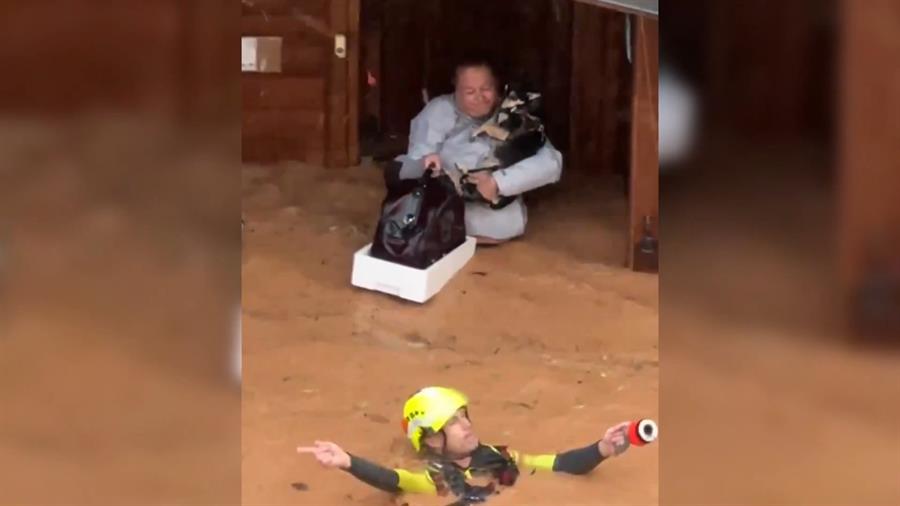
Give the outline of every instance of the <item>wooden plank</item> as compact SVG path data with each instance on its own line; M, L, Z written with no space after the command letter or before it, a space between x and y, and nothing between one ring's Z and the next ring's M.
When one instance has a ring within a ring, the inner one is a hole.
M633 14L643 16L654 19L658 19L659 13L659 0L574 0L583 4L629 14Z
M307 146L307 147L304 153L304 157L302 160L308 163L320 166L325 166L325 158L326 158L324 146L315 147Z
M242 162L271 163L288 160L305 162L315 164L322 164L323 158L323 152L321 146L311 146L304 143L303 139L298 139L262 137L242 137Z
M323 40L333 40L337 33L331 29L327 23L317 18L306 13L299 12L295 12L294 17L300 21L307 29L323 38Z
M324 147L316 139L271 137L265 136L252 137L242 136L242 154L241 158L243 162L269 163L288 160L305 162L318 165L324 165Z
M817 54L816 32L821 21L809 11L809 1L780 2L769 0L765 2L710 2L704 13L709 19L704 25L709 27L705 44L707 48L704 93L705 108L716 127L732 129L735 134L761 140L783 141L789 138L800 139L807 134L806 126L811 120L812 90L827 90L823 83L831 78L818 61L830 59ZM792 76L777 86L771 86L771 76L788 75Z
M253 139L246 137L242 137L242 149L241 154L242 158L242 162L269 163L277 161L277 156L278 150L272 139Z
M325 89L325 82L323 78L308 78L288 77L277 75L251 74L244 73L242 77L242 102L244 110L253 109L273 109L277 108L298 109L310 111L323 111L322 97Z
M252 137L242 136L242 149L241 154L242 162L247 163L273 163L279 161L282 154L287 154L285 147L289 147L283 140L265 137ZM302 149L297 141L294 141L295 151L293 158L298 160L302 153Z
M329 48L320 43L311 44L309 40L303 37L288 36L284 38L282 52L282 75L322 77L324 69L328 63L329 53Z
M288 15L294 12L298 7L307 14L323 18L327 11L327 6L328 0L303 0L298 2L297 0L248 0L241 2L242 10L242 15L255 15L265 13L269 15Z
M362 60L360 85L363 122L367 122L372 119L370 126L372 134L382 129L381 110L381 56L382 26L381 20L383 0L363 0L361 8L362 12L361 21L361 44L360 49ZM369 71L375 79L377 84L372 88L367 84Z
M240 27L242 36L282 36L292 33L299 33L304 31L300 22L287 15L269 16L260 15L246 15L241 17Z
M571 109L569 119L569 167L581 168L582 164L581 158L582 148L581 133L579 129L582 122L583 111L581 90L584 85L583 75L586 68L585 53L581 42L585 35L584 11L588 8L579 4L575 4L573 10L572 33L572 54L570 100Z
M296 110L273 109L275 110L244 110L242 117L242 135L249 137L276 137L281 138L300 137L312 139L317 138L317 133L322 131L324 123L324 113Z
M347 133L348 129L348 59L331 55L326 90L326 165L330 167L346 167L348 163L347 149L348 137ZM348 0L331 0L329 19L331 29L338 33L347 33L349 12Z
M293 16L284 15L274 16L250 15L241 17L241 36L281 36L294 35L298 37L304 37L309 44L324 45L331 44L331 36L325 36L309 26L306 22Z
M365 40L362 44L362 48L364 59L362 71L362 81L366 83L369 71L376 80L376 86L370 87L366 84L361 84L363 92L362 100L364 105L363 114L366 118L370 117L374 117L376 126L379 131L382 127L381 110L381 92L382 88L381 79L381 55L380 46L382 34L379 28L365 29L364 34Z
M613 164L617 141L616 132L617 128L617 106L619 62L624 52L624 47L622 43L625 33L624 27L625 21L625 16L616 12L604 12L602 23L603 43L602 50L602 76L596 88L600 93L600 116L596 119L599 132L599 141L596 154L601 171L607 172L614 169Z
M572 46L572 19L573 3L569 0L549 0L546 5L548 10L545 48L547 52L544 62L544 73L543 86L547 133L554 145L568 155L571 88Z
M656 272L658 268L658 258L648 259L635 254L644 233L646 217L650 219L650 232L654 238L658 238L658 185L659 181L658 154L658 21L645 18L637 18L634 25L636 42L633 55L635 76L632 115L632 147L630 189L630 234L628 258L628 265L634 270Z
M5 113L57 111L61 113L75 112L96 103L108 107L121 107L157 113L178 111L181 81L176 70L184 35L180 18L182 13L174 2L145 2L125 1L96 3L88 8L76 2L4 2L0 12L0 26L5 42L0 47L0 59L3 63L3 75L0 81L0 102ZM131 54L140 55L138 64L124 64Z
M349 10L347 32L348 42L348 72L347 85L348 117L346 125L347 133L347 139L348 165L354 166L360 163L359 127L360 123L359 113L360 103L360 46L361 22L360 18L361 0L349 0Z
M624 16L619 13L575 3L573 24L571 98L569 157L571 161L570 166L582 170L610 172L614 169L614 156L620 143L624 141L618 134L621 74L628 70L624 57Z
M894 0L869 0L862 2L843 0L840 73L843 96L840 104L838 189L839 213L839 270L841 283L846 300L856 304L864 282L879 279L886 287L892 282L895 290L900 282L900 162L900 96L896 91L900 86L900 72L894 69L900 58L900 10Z

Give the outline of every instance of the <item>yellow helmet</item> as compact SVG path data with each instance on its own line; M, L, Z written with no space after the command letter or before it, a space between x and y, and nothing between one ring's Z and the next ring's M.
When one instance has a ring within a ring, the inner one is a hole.
M417 452L421 450L421 439L425 434L439 432L460 408L467 406L468 400L464 394L455 389L442 387L426 387L411 396L404 404L402 426L403 430Z

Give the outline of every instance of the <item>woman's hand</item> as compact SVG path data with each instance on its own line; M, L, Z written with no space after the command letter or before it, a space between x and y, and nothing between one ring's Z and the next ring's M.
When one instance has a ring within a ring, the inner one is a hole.
M320 464L326 467L337 468L346 470L350 468L351 464L351 457L341 447L334 443L322 441L315 441L314 445L309 447L297 447L297 452L301 454L306 453L312 454Z
M427 172L429 169L434 177L440 176L442 169L442 164L441 159L439 155L435 153L424 156L423 162Z
M476 187L480 194L489 202L494 203L498 201L499 197L499 191L497 183L491 174L486 171L472 173L468 176L471 181L476 184Z

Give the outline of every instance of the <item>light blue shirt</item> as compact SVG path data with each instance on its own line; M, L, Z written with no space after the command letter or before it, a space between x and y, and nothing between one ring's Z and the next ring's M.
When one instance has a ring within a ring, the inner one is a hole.
M484 136L471 140L471 134L482 123L458 110L453 95L445 95L433 98L411 122L408 153L397 158L403 164L399 176L406 179L420 177L425 171L422 159L429 154L437 153L445 167L463 166L470 169L482 166L493 153L494 141ZM516 164L493 173L500 194L506 196L520 195L538 187L557 182L561 178L562 154L548 141L537 154ZM468 235L482 236L502 240L509 239L523 234L527 220L527 211L521 197L503 209L493 210L487 204L472 202L466 203L466 226Z

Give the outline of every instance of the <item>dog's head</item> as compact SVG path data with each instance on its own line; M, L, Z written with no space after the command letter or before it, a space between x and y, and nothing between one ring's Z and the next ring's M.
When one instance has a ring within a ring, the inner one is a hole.
M530 114L535 114L539 108L541 103L541 94L536 92L530 91L522 87L514 85L506 85L504 92L504 98L500 106L500 111L510 113L524 111Z
M516 116L536 116L541 104L541 94L536 92L532 92L516 87L507 86L505 90L504 98L500 105L497 119L498 123L503 124L510 118Z

